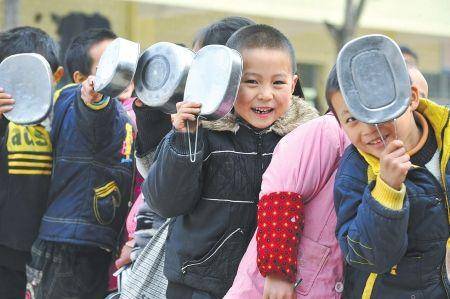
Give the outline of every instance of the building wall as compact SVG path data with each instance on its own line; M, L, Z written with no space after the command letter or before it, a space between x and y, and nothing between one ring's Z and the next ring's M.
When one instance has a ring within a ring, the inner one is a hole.
M141 43L141 48L144 49L157 41L167 41L184 44L190 47L197 30L213 21L229 15L225 12L209 11L144 3L113 0L80 0L76 1L64 0L20 0L20 20L22 25L28 25L41 27L57 39L56 25L52 20L52 14L63 15L73 12L82 12L90 14L98 12L105 16L110 20L113 30L119 35ZM323 24L315 23L246 15L258 22L265 23L277 27L289 37L295 47L298 61L302 64L306 64L315 67L317 77L315 81L319 100L319 108L324 109L323 90L328 72L334 63L336 55L336 49L330 35ZM420 58L420 68L427 73L439 73L443 69L444 59L448 59L443 50L450 47L448 38L392 31L371 29L358 31L357 35L373 33L380 33L388 35L399 43L407 45L416 51ZM0 25L4 22L3 8L4 0L0 0ZM40 13L41 19L36 18Z

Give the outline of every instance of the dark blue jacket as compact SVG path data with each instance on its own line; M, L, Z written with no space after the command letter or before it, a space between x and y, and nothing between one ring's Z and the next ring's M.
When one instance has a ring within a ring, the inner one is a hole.
M447 207L450 194L448 188L450 180L450 168L448 164L450 153L450 133L448 127L448 109L422 99L418 111L426 117L434 130L441 155L440 163L442 178L441 183L425 167L413 167L408 173L405 183L406 194L391 192L387 190L379 195L374 190L376 184L378 189L379 161L374 157L358 151L353 145L349 147L342 158L335 182L335 205L337 213L337 237L346 262L345 277L344 298L448 298L449 287L445 266L446 245L449 237L449 224ZM396 196L400 196L400 206L397 210L386 204Z
M113 98L99 106L87 106L81 99L79 85L72 85L62 90L55 104L52 125L52 142L54 146L54 164L49 198L50 204L42 220L39 237L44 240L100 247L110 250L114 249L115 242L126 216L127 204L130 199L131 194L133 170L133 136L132 127L128 117L119 102Z

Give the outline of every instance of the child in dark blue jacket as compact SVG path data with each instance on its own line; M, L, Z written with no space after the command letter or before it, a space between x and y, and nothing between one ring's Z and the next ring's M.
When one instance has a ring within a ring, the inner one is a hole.
M410 102L406 112L396 119L397 131L393 122L384 123L379 125L381 136L375 126L366 124L357 120L351 115L340 91L335 67L330 74L327 85L327 101L353 145L349 146L341 160L335 183L335 205L338 220L336 230L338 239L345 258L345 271L344 298L448 298L449 286L445 263L447 241L449 237L449 224L447 207L448 187L450 180L450 167L448 163L450 151L449 110L426 99L419 99L417 86L413 85L411 89Z

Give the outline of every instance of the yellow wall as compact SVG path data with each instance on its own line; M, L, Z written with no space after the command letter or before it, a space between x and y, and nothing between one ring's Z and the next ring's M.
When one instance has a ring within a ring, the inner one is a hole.
M185 44L190 47L197 30L213 21L229 15L227 13L135 2L129 2L114 0L20 0L20 15L21 25L28 25L40 27L56 37L56 26L51 19L51 14L65 15L70 12L84 12L89 14L99 12L110 20L113 30L119 35L140 42L142 50L159 41L167 41ZM297 58L300 63L316 64L319 68L319 88L318 93L323 107L323 90L327 74L334 62L336 53L335 47L330 35L323 24L308 22L245 15L258 22L265 23L277 27L290 38L297 52ZM420 67L427 72L439 72L442 68L442 44L449 41L443 38L423 35L402 33L391 31L370 29L372 30L360 30L357 35L372 33L383 33L393 38L400 44L406 44L416 51L420 58ZM0 24L4 24L3 9L4 0L0 0ZM37 24L34 19L37 13L42 13L42 21Z

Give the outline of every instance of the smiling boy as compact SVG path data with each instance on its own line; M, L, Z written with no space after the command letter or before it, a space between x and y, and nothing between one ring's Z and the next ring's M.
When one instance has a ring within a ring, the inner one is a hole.
M327 95L327 101L353 145L348 148L343 157L336 177L335 188L335 206L338 218L336 230L337 236L346 261L344 298L446 298L449 285L445 267L446 245L449 235L447 206L449 175L448 159L450 155L450 133L448 129L449 110L425 99L419 99L417 88L412 85L408 109L396 120L396 129L393 121L379 125L380 134L374 126L360 122L351 115L340 91L335 67L330 74L326 90L335 90Z
M198 149L194 164L189 161L185 121L194 121L201 110L198 103L182 102L177 104L177 113L173 119L174 129L165 138L160 145L148 177L143 186L143 193L150 206L163 217L173 217L166 245L166 259L164 272L169 281L166 298L223 298L234 278L240 261L255 230L257 205L262 176L270 162L273 151L281 137L297 127L300 123L317 116L317 112L300 99L292 97L297 77L295 73L296 62L292 46L286 37L275 28L265 25L250 25L239 30L227 41L227 46L238 50L242 54L244 65L243 74L233 112L218 121L202 123L199 133Z

